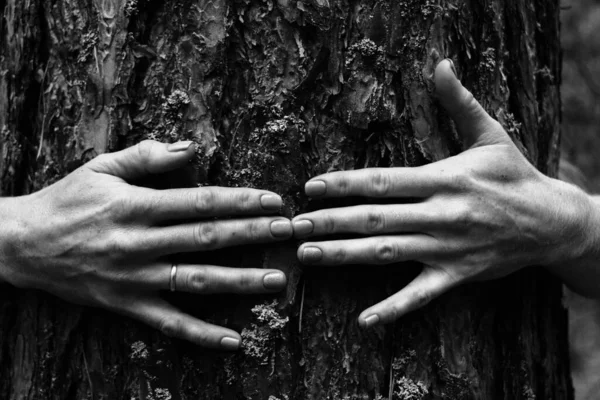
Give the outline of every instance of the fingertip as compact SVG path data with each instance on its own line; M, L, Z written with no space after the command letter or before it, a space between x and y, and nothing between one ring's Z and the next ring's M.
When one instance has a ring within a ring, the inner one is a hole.
M241 344L241 338L240 336L236 334L237 335L226 336L221 339L220 344L221 349L229 351L234 351L238 350Z
M436 68L436 74L439 72L448 73L446 72L451 72L453 77L457 79L458 75L456 68L452 59L448 58L446 58L441 61L440 62Z
M194 153L195 143L192 141L182 141L169 144L152 140L145 140L137 144L137 158L138 168L143 172L138 175L143 175L168 172L185 166L188 162ZM134 162L134 158L129 162Z
M445 59L440 62L436 68L435 73L435 80L436 94L439 96L446 96L452 94L451 91L457 87L458 85L462 86L457 76L456 69L451 59Z
M260 198L260 202L263 209L270 211L274 211L278 210L282 207L283 203L282 197L274 193L263 194Z
M241 335L237 332L231 329L225 327L213 325L200 320L196 320L197 325L194 330L194 335L191 337L181 337L181 338L192 342L202 347L226 351L234 351L240 348L242 341Z
M437 98L441 105L455 122L459 134L463 139L466 147L470 147L478 145L492 144L511 141L510 139L498 123L486 111L467 88L463 86L456 74L453 62L446 58L437 65L435 75L435 90Z
M237 350L241 344L241 336L236 332L230 329L210 324L182 312L162 299L158 298L136 298L131 301L123 302L124 306L118 310L122 313L156 328L166 336L190 342L202 347L223 350Z
M319 179L315 180L311 180L305 184L305 194L310 197L319 197L325 195L327 191L327 185L325 181Z
M291 221L286 219L279 219L272 222L270 226L271 234L276 238L282 240L291 238L293 235L293 227Z
M372 328L380 324L381 322L379 315L372 312L368 310L366 310L359 316L358 321L360 327L364 329L367 329Z
M271 291L278 291L284 289L287 284L287 278L285 274L281 271L274 270L267 273L263 278L263 285L266 290Z
M298 258L302 263L307 264L313 264L317 263L323 259L323 251L319 248L313 245L309 244L303 244L298 250L297 254Z
M166 148L168 152L173 153L189 153L189 156L190 155L194 153L190 150L195 150L195 142L191 141L179 141L181 142L177 142L168 144Z
M302 257L304 245L301 245L297 250L297 258L301 263L302 261Z
M305 237L313 233L314 229L314 225L312 221L299 217L297 217L292 220L292 224L295 238Z

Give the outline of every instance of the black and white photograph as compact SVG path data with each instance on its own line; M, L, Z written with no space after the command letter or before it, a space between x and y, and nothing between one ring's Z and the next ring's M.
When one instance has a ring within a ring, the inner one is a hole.
M600 400L600 0L0 0L0 400Z

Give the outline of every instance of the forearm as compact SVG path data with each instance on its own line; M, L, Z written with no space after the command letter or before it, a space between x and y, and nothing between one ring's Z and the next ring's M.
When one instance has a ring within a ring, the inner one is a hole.
M583 217L586 222L581 229L581 234L582 240L575 240L571 243L566 243L565 250L569 256L554 263L548 265L548 269L563 280L567 286L577 293L587 297L600 297L600 196L592 196L585 194L589 205L588 210Z

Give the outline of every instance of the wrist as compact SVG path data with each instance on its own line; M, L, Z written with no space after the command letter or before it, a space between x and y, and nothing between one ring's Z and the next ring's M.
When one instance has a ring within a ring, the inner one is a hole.
M557 215L561 224L557 226L557 230L561 235L559 242L555 247L555 251L549 252L550 258L543 264L557 274L562 275L561 271L567 268L572 271L574 268L587 266L599 259L600 255L600 198L592 196L574 185L557 180L553 180L558 189L556 198L559 205Z
M586 259L591 263L599 263L600 257L600 196L588 196L591 204L592 209L590 213L589 226L590 233L588 236L588 241L586 244Z

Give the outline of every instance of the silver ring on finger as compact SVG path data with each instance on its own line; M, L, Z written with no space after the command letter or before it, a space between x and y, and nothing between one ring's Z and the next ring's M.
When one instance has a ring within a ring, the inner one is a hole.
M177 267L177 263L173 263L171 269L169 287L171 292L175 292L176 290L176 281Z

